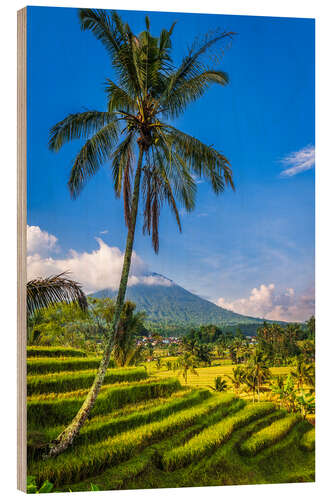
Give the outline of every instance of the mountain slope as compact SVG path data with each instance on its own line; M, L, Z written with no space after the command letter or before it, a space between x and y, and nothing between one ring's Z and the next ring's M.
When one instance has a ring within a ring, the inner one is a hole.
M166 284L146 284L142 283L128 287L126 294L126 300L130 300L136 303L138 311L145 311L147 315L147 321L160 325L177 325L196 326L208 324L214 324L218 326L231 326L249 324L258 324L264 321L261 319L244 316L222 308L190 292L166 278L153 272L148 278L156 279L156 283L162 282ZM104 289L93 294L94 297L101 298L107 297L114 298L116 295L116 291L111 289Z

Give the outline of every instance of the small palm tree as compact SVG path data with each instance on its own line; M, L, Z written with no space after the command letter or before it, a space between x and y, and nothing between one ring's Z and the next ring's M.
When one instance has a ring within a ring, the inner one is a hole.
M195 375L199 375L197 371L195 369L195 361L196 363L195 357L191 354L187 352L186 352L180 357L179 358L178 362L178 366L180 369L179 374L181 374L182 375L187 385L188 375L190 373L191 373Z
M252 358L250 359L249 364L246 369L247 374L247 378L254 381L256 385L257 393L258 397L258 401L260 401L260 390L262 385L265 381L269 380L271 376L270 371L267 365L267 358L263 351L256 349L253 354Z
M298 357L296 360L295 367L293 371L291 373L292 377L296 380L297 385L297 389L303 389L303 387L306 381L310 379L311 381L311 368L307 365L305 363L302 357Z
M218 392L222 392L226 391L228 387L227 384L226 380L221 378L220 376L217 376L214 381L214 387L210 386L209 387L214 391Z
M139 359L144 346L136 344L135 334L139 333L139 332L142 327L142 323L145 317L145 313L143 312L134 313L136 306L133 302L126 301L123 308L116 337L114 341L113 357L117 366L127 366L135 364Z
M232 375L228 375L226 376L230 379L231 383L235 390L235 391L237 395L242 385L244 382L245 376L245 372L244 367L240 366L236 366L238 367L233 368Z
M199 344L195 349L195 355L199 361L204 363L209 366L211 366L213 352L212 354L213 349L210 345L206 344Z
M149 18L146 16L146 29L138 35L134 34L127 23L123 23L116 11L109 15L105 10L79 9L79 17L82 30L90 30L103 45L109 55L117 76L117 83L108 79L106 83L107 109L103 111L92 110L68 115L51 129L49 146L52 151L59 151L64 144L74 139L82 139L86 141L74 161L68 183L71 196L77 198L86 184L106 162L111 166L115 194L119 197L123 194L125 223L128 230L123 265L112 326L98 372L91 388L81 408L71 423L58 437L50 449L50 456L55 456L64 451L72 442L89 415L101 388L110 359L114 337L118 328L126 291L131 262L140 196L143 200L143 232L151 235L154 251L159 251L159 218L162 206L168 204L181 231L181 224L177 201L189 212L195 208L196 183L195 176L205 177L216 194L222 193L227 185L233 187L232 173L229 162L221 152L173 126L171 120L181 115L190 103L198 100L213 83L225 86L228 82L228 76L224 72L208 66L203 56L216 45L230 39L233 33L218 32L206 36L202 42L193 44L177 68L173 63L171 56L171 38L174 25L168 30L163 29L159 37L151 36ZM137 163L135 168L134 159L137 154Z
M31 280L27 284L27 314L28 318L42 308L62 302L68 303L75 302L84 311L86 311L88 307L87 299L79 283L66 277L68 273L65 272L60 274L42 278L41 277Z

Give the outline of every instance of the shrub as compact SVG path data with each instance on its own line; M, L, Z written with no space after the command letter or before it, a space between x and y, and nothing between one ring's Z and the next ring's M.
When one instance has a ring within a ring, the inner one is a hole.
M157 381L150 381L139 382L131 384L127 383L116 385L107 386L102 389L91 413L91 417L98 415L110 413L114 409L120 408L127 404L167 396L181 389L180 380L171 378ZM46 396L34 396L29 398L27 404L27 416L29 425L36 428L61 424L65 424L70 422L80 408L84 400L87 390L82 390L61 395L55 394L50 394Z
M240 452L246 455L254 456L261 450L283 439L290 431L296 424L300 419L300 417L296 415L290 415L286 417L278 420L274 422L269 426L265 427L248 438L245 442L240 445Z
M37 346L39 347L31 346L27 346L27 357L68 357L85 357L87 356L86 352L78 349L68 347L68 348L60 346L51 347L47 347Z
M182 446L168 452L163 455L162 462L165 469L172 470L190 463L199 459L203 456L213 451L224 442L228 440L234 430L260 417L273 412L275 408L274 403L260 403L250 404L236 414L226 418L216 424L205 429Z
M315 448L315 429L314 427L308 431L304 433L300 440L300 447L305 451L313 451Z
M90 388L96 375L96 370L85 370L87 371L69 372L63 372L52 374L27 376L27 395L38 394L57 392L66 392L84 388ZM127 381L137 381L147 378L146 371L142 368L131 368L127 369L111 369L106 372L104 383L109 384Z

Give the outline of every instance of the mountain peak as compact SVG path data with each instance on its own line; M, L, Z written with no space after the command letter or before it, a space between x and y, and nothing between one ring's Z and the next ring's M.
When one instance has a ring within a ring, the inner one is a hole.
M139 282L128 287L126 293L126 300L130 300L137 304L137 311L144 311L146 314L146 321L153 325L171 327L171 326L185 328L211 324L222 327L234 327L247 325L258 326L263 323L263 319L245 316L220 307L215 304L192 293L178 285L173 281L166 277L158 273L151 272L140 278ZM103 289L91 295L98 298L110 297L115 298L117 290L108 289Z

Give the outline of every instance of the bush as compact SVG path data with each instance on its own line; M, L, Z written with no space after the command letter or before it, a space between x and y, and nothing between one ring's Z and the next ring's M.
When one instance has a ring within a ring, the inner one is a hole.
M216 448L229 439L233 431L238 428L258 418L273 412L275 408L274 403L260 403L250 404L236 414L226 418L215 425L208 427L199 434L195 436L182 446L168 452L163 455L162 461L163 465L166 470L172 470L198 460L203 456L213 452Z
M69 372L63 372L52 374L27 376L27 392L28 396L35 394L52 393L73 391L77 389L90 388L96 376L96 370L85 370L87 371ZM144 368L130 368L128 369L113 369L107 370L104 380L104 384L109 384L127 381L137 381L147 378L147 374Z
M102 389L91 412L91 417L108 413L127 404L167 396L181 389L180 381L177 379L170 378L157 381L150 381L139 382L131 384L127 383L116 385L107 386ZM27 406L27 410L28 426L35 428L60 424L67 424L72 420L81 406L88 391L86 390L78 391L61 395L55 394L50 394L46 396L34 396L28 399Z
M257 454L261 450L283 439L290 431L296 424L300 419L300 417L296 415L290 415L286 417L278 420L274 422L269 426L265 427L248 438L245 442L240 445L240 452L243 454L253 456Z
M27 357L83 357L87 356L86 352L78 349L68 347L68 348L60 346L51 347L33 346L27 346Z
M313 426L313 428L303 434L300 441L300 448L304 450L305 451L313 451L315 448L315 429Z

